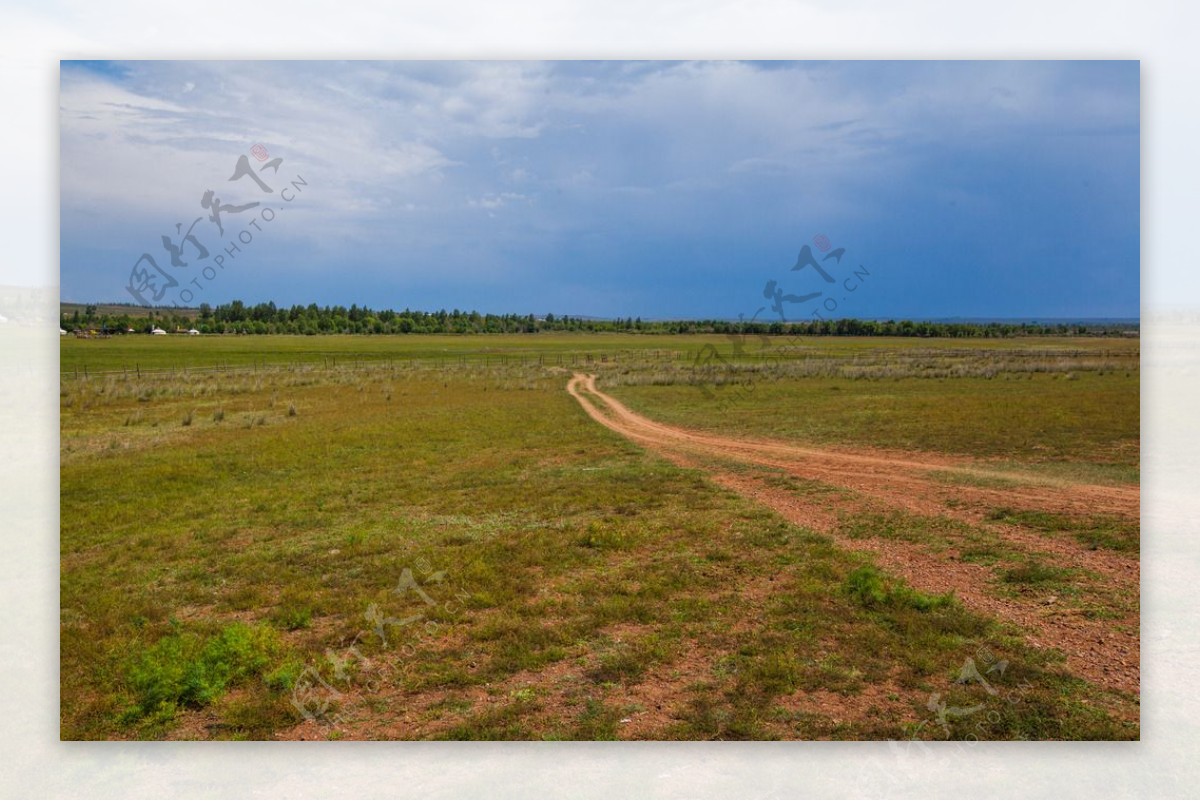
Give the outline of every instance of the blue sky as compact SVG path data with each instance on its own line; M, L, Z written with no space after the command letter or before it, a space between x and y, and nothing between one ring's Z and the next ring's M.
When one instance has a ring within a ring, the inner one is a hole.
M704 317L778 319L763 291L769 280L793 298L821 292L814 300L783 304L785 317L1136 317L1139 313L1139 67L1137 62L132 62L63 62L61 73L61 293L67 301L128 301L133 267L155 274L141 254L154 257L158 276L141 294L164 303L259 301L657 318ZM811 269L790 270L805 245L821 260L843 247L844 256L821 261L833 284ZM209 255L185 243L175 267L161 237L178 244L190 230ZM221 215L222 235L201 202L209 189L228 208ZM248 176L229 181L241 157L270 193Z

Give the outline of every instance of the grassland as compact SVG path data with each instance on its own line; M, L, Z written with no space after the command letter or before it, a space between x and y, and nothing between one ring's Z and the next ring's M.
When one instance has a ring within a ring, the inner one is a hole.
M606 334L492 335L481 336L451 335L374 336L336 335L314 336L165 336L133 335L104 340L63 339L60 370L70 377L118 372L123 374L154 371L217 370L243 367L309 365L327 367L381 364L422 363L436 367L467 363L480 366L503 366L540 361L554 365L589 364L588 357L596 361L638 356L658 362L672 360L688 364L705 344L729 345L722 337L656 336Z
M117 372L211 370L262 365L285 366L305 364L327 366L381 362L423 361L434 367L455 362L490 366L542 359L543 364L583 365L623 360L650 380L662 380L661 370L677 371L691 382L703 377L695 365L709 352L751 370L782 364L800 365L813 360L837 360L879 353L900 354L922 351L998 354L1022 352L1040 355L1049 367L1062 353L1087 355L1101 360L1113 351L1136 357L1138 342L1113 338L919 339L915 338L851 337L797 340L783 337L767 340L768 348L757 338L710 335L554 333L534 334L356 336L352 335L200 336L171 335L158 338L140 334L98 340L62 339L60 368L65 377Z
M1139 354L1137 341L1093 340L1010 340L999 348L976 342L965 348L957 341L894 341L874 347L866 340L832 344L816 353L795 351L773 362L734 364L698 370L679 363L655 370L617 369L601 381L634 408L656 419L696 429L807 442L956 454L1008 462L1008 466L1083 480L1137 483L1139 474Z
M922 591L878 559L715 483L702 467L681 466L594 423L564 390L572 366L589 365L622 400L654 417L722 433L965 453L1054 472L1096 470L1113 483L1136 478L1136 345L1109 340L963 342L826 340L772 359L738 355L727 337L541 336L522 337L135 337L62 342L61 441L61 729L63 738L516 739L722 738L1121 739L1138 736L1127 694L1082 679L1067 668L1061 651L1030 645L1020 627L966 606L951 593ZM992 539L934 521L887 519L892 530L948 548L996 546L998 589L1058 587L1065 579L1039 562L1016 561ZM986 509L998 524L1072 541L1091 536L1127 550L1137 533L1006 506ZM1024 365L1024 371L928 378L837 373L887 364L906 359ZM735 366L704 382L693 361L707 344ZM779 475L780 491L829 499L828 488ZM857 511L841 523L850 536L882 525ZM1079 603L1117 604L1089 586ZM961 476L950 470L938 479L952 490ZM844 417L872 404L875 417ZM968 658L982 679L964 678Z

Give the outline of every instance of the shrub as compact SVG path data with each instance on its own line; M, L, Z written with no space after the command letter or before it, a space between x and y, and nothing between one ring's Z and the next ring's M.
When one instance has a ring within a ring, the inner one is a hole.
M230 686L255 675L262 675L281 647L276 633L268 627L235 623L206 638L194 633L176 633L168 635L144 650L132 660L127 673L128 683L135 696L138 711L144 716L180 706L198 708L212 703Z

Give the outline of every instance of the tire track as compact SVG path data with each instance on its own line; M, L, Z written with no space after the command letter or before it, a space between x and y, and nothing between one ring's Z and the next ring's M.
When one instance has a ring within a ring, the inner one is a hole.
M1131 599L1136 611L1122 620L1092 620L1073 610L1049 606L1041 599L1001 597L992 592L989 569L936 554L914 544L882 539L851 539L838 533L838 505L861 506L865 497L877 508L897 508L919 514L963 519L980 526L982 511L947 509L945 498L970 499L981 507L1003 505L1082 515L1104 513L1136 521L1140 504L1139 489L1046 481L1045 477L981 468L968 458L820 449L767 440L734 438L683 429L644 417L595 387L595 376L576 373L566 387L593 421L684 466L706 470L717 483L775 510L790 520L833 536L843 548L872 552L886 568L904 577L913 586L928 593L953 591L965 605L1023 628L1031 645L1062 649L1072 672L1098 685L1137 695L1140 683L1137 605L1139 566L1137 558L1105 550L1093 550L1073 540L1044 536L1006 525L985 526L1022 553L1049 552L1057 565L1088 570ZM715 458L782 469L794 476L853 491L860 499L812 500L766 486L762 481L716 470L701 460ZM1035 484L1008 488L947 487L929 479L928 472L948 470ZM1136 716L1136 707L1122 714Z

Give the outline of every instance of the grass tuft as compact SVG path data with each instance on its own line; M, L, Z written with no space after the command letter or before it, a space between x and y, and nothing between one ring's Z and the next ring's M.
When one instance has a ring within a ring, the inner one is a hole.
M919 612L927 612L950 606L955 602L952 594L938 595L927 595L914 590L899 580L885 576L878 568L868 565L856 569L849 575L844 584L844 589L848 595L862 606L872 609L889 607L898 608L908 607Z
M1003 507L992 509L987 516L988 520L1017 525L1052 534L1067 534L1094 550L1101 548L1135 554L1140 550L1140 535L1138 521L1127 521L1107 516L1072 516L1032 510L1018 510Z
M1038 587L1053 585L1059 585L1071 577L1074 571L1045 564L1036 560L1032 560L1022 565L1001 571L1001 578L1004 583Z
M272 618L275 623L287 631L293 631L310 627L313 611L310 606L294 602L288 602L277 608Z

